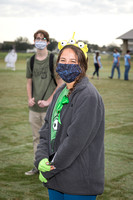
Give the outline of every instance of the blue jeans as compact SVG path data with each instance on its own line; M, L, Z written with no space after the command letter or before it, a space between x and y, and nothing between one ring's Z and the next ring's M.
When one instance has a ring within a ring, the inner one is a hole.
M112 67L111 78L113 78L115 67L117 69L118 73L118 79L120 79L120 63L118 67L117 63L113 63Z
M128 73L130 69L130 65L126 65L128 66L125 65L125 70L124 76L124 80L128 80Z
M62 193L51 189L48 189L49 195L49 200L96 200L96 196L82 195L71 195Z

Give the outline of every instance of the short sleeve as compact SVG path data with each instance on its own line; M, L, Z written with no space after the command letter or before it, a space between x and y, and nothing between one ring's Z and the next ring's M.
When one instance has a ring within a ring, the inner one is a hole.
M30 59L27 60L26 69L26 78L28 79L32 78L32 74L30 66Z

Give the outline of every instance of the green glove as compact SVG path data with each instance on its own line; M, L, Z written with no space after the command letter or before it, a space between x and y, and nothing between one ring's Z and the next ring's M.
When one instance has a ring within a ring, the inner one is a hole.
M45 159L43 159L39 162L38 169L38 170L43 172L50 171L51 165L50 167L49 161L46 157Z
M42 182L47 183L47 179L45 178L44 177L40 171L39 176L39 180Z

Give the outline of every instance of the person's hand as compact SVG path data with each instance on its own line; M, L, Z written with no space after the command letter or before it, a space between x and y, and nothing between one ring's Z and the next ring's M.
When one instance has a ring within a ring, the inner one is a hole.
M39 163L38 168L38 170L43 172L50 171L51 165L50 167L49 160L46 158L42 159Z
M39 163L38 168L38 170L43 172L50 171L56 168L52 165L50 165L49 160L46 158L42 159Z
M34 97L28 100L28 105L31 107L35 105L35 101Z
M40 171L39 176L39 180L42 182L47 183L47 179L45 178L44 177Z
M38 106L42 108L45 107L49 106L49 102L48 101L40 100L38 102Z

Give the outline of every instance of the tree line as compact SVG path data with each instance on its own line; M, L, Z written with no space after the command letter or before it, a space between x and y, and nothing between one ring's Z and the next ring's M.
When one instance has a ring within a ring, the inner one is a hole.
M17 51L26 51L28 49L32 49L34 48L34 44L31 44L28 39L29 38L24 37L20 37L22 36L18 37L15 41L11 42L6 42L2 43L1 47L1 51L8 51L12 49L13 48ZM119 52L121 52L121 48L114 44L111 44L107 46L104 45L101 47L96 44L90 44L88 41L84 40L86 41L82 41L85 42L87 44L88 48L88 52L93 52L97 51L104 52L113 52L114 48L117 48ZM54 38L50 38L50 44L48 45L48 49L49 51L53 51L57 49L58 43Z

